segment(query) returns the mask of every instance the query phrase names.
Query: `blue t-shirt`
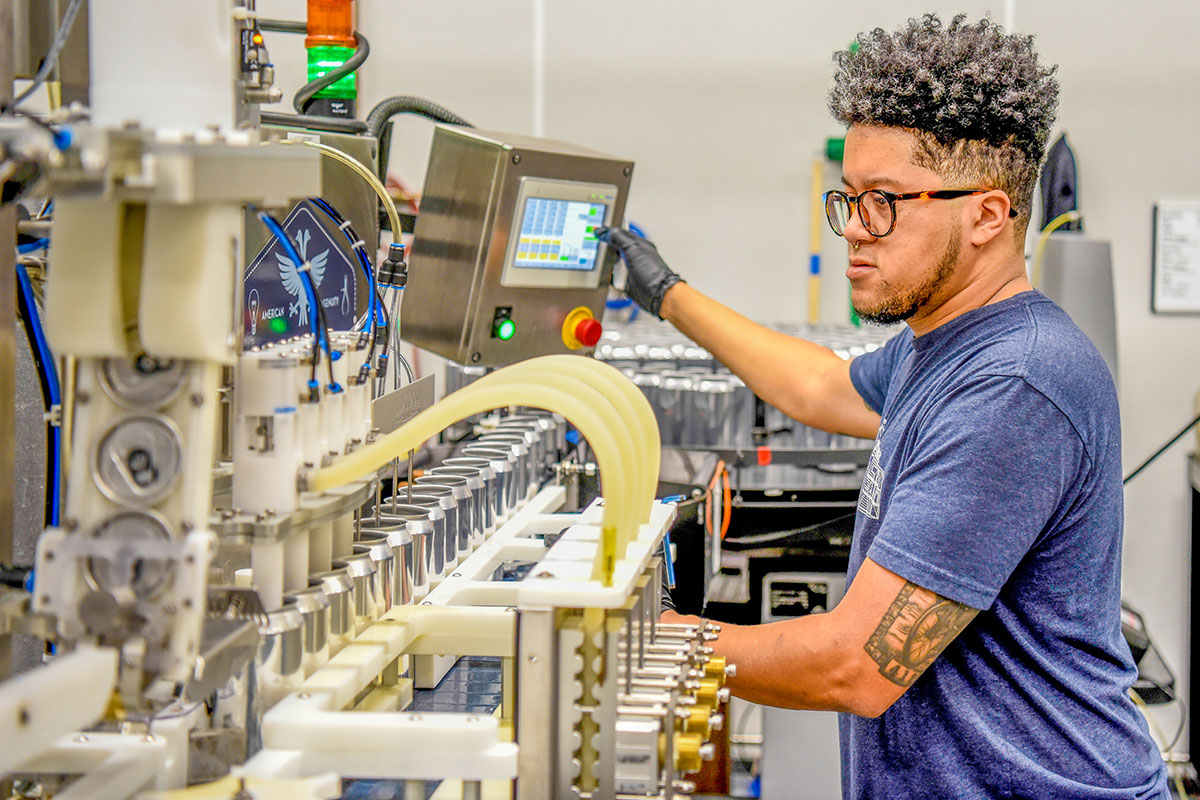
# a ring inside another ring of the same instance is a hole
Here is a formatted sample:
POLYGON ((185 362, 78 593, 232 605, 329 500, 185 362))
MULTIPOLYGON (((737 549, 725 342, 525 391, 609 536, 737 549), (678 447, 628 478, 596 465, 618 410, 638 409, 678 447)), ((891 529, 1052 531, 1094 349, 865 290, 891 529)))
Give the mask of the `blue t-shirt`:
POLYGON ((1118 621, 1123 510, 1118 403, 1110 371, 1092 344, 1059 307, 1037 292, 1028 292, 965 314, 917 339, 907 330, 850 365, 854 388, 883 419, 859 499, 848 577, 851 582, 865 557, 924 588, 981 612, 891 708, 877 719, 840 715, 843 791, 845 798, 1020 798, 1088 800, 1168 797, 1166 769, 1141 715, 1127 695, 1136 673, 1118 621))

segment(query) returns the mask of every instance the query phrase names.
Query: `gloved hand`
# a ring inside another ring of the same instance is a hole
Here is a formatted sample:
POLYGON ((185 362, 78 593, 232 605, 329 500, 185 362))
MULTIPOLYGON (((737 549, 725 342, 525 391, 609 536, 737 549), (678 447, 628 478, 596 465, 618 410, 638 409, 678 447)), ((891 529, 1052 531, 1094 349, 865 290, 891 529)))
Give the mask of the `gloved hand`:
POLYGON ((596 237, 619 251, 627 266, 628 274, 624 292, 639 306, 660 319, 662 301, 668 289, 683 279, 666 265, 652 242, 622 229, 600 226, 595 229, 596 237))

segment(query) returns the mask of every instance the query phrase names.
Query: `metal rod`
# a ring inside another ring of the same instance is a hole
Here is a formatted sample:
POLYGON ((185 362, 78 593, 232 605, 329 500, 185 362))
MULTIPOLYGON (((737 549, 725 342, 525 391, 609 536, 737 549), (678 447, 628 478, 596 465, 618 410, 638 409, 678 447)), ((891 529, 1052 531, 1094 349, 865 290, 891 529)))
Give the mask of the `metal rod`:
MULTIPOLYGON (((393 491, 391 496, 392 506, 392 513, 396 514, 398 510, 398 459, 392 462, 393 470, 393 491)), ((409 500, 411 503, 411 489, 409 500)))
POLYGON ((404 800, 426 800, 425 787, 425 780, 405 780, 404 800))
POLYGON ((407 480, 407 487, 408 503, 412 504, 413 471, 414 450, 409 450, 408 455, 407 480))

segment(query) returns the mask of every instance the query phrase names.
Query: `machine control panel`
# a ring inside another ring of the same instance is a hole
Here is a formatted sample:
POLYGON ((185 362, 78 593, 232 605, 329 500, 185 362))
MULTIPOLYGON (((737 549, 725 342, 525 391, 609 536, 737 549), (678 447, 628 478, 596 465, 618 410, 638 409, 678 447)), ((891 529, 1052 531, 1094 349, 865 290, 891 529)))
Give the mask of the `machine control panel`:
POLYGON ((421 209, 417 220, 402 311, 404 339, 463 365, 497 367, 540 355, 567 353, 589 354, 599 340, 601 316, 617 254, 595 237, 598 225, 621 225, 633 163, 561 142, 440 125, 432 144, 421 209))
POLYGON ((603 246, 596 237, 594 228, 607 224, 611 205, 616 196, 616 187, 567 181, 522 178, 517 204, 520 215, 514 219, 501 284, 508 287, 563 288, 571 287, 594 288, 598 285, 603 246))

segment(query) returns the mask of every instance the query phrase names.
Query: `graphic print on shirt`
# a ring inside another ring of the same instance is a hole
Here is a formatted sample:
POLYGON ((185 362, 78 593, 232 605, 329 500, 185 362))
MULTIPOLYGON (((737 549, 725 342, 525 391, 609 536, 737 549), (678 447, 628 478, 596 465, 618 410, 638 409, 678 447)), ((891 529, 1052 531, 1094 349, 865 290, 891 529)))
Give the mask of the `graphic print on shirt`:
POLYGON ((883 475, 883 471, 880 465, 881 455, 881 439, 887 419, 881 419, 877 436, 863 480, 858 503, 858 511, 872 519, 879 520, 883 475))

